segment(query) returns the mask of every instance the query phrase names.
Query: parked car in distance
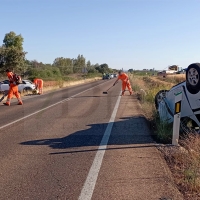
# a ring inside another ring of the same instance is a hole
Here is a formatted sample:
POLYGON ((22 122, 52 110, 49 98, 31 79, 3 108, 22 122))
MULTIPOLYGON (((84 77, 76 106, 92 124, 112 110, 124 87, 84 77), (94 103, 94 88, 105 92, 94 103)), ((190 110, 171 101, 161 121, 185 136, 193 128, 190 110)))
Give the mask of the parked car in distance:
MULTIPOLYGON (((35 84, 34 84, 29 80, 22 80, 22 83, 18 85, 18 88, 19 92, 30 91, 31 91, 35 89, 35 84)), ((9 89, 9 80, 5 80, 1 82, 0 83, 0 92, 8 91, 9 89)))
POLYGON ((110 74, 110 79, 115 77, 114 76, 113 74, 110 74))
POLYGON ((114 78, 114 75, 112 74, 108 74, 110 73, 106 74, 104 77, 103 75, 103 79, 110 79, 114 78))

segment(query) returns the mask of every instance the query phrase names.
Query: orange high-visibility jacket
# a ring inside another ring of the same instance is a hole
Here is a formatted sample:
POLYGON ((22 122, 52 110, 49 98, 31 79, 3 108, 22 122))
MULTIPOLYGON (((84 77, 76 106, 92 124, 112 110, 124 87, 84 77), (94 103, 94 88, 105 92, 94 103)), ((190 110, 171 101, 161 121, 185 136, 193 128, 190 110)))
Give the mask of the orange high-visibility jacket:
POLYGON ((11 72, 7 72, 7 76, 10 82, 10 86, 8 94, 7 103, 6 101, 7 105, 10 105, 10 102, 13 95, 14 94, 17 98, 19 102, 22 102, 21 99, 20 95, 18 91, 18 85, 17 87, 16 83, 14 79, 14 75, 13 77, 14 74, 11 72))
POLYGON ((116 80, 120 80, 119 79, 123 81, 123 82, 127 82, 128 80, 128 75, 124 73, 120 74, 122 75, 118 75, 118 79, 116 80))
POLYGON ((14 76, 13 72, 7 72, 7 76, 9 80, 10 84, 10 86, 16 86, 15 79, 14 81, 13 74, 14 76))
POLYGON ((37 85, 41 85, 42 87, 43 83, 43 80, 41 79, 34 79, 34 83, 37 87, 37 85))
POLYGON ((36 86, 38 83, 38 79, 34 79, 34 81, 33 81, 36 86))

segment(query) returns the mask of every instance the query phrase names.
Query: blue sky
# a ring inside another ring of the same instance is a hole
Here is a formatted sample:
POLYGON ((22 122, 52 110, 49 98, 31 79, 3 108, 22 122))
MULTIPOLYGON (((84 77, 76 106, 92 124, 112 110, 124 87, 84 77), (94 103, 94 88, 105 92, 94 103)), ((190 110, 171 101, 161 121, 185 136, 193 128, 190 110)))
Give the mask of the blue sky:
POLYGON ((161 69, 165 69, 168 65, 177 64, 184 68, 194 62, 200 62, 200 1, 190 0, 88 0, 0 0, 1 15, 0 20, 1 27, 0 32, 0 36, 1 44, 6 33, 13 31, 17 34, 21 34, 24 38, 24 50, 28 52, 27 59, 47 63, 52 63, 56 57, 61 57, 76 58, 78 54, 82 54, 88 60, 93 64, 97 63, 101 64, 106 62, 111 68, 138 69, 150 68, 161 69))

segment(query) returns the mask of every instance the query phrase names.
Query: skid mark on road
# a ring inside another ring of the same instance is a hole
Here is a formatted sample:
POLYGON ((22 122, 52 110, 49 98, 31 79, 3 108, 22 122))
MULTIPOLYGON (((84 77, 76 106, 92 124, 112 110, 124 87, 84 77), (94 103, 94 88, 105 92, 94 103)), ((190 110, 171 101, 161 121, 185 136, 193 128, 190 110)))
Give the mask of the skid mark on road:
POLYGON ((71 98, 72 100, 74 96, 75 97, 81 94, 91 90, 95 88, 100 86, 101 85, 106 84, 104 83, 106 82, 102 83, 96 86, 90 88, 74 95, 70 97, 56 103, 46 107, 30 114, 23 117, 7 124, 0 127, 0 130, 16 123, 28 118, 41 112, 46 110, 59 104, 64 103, 71 100, 71 98))
POLYGON ((92 165, 89 172, 83 187, 81 193, 79 197, 79 200, 91 200, 95 186, 100 169, 103 159, 107 145, 112 129, 117 112, 119 105, 121 97, 122 96, 119 96, 116 103, 112 114, 106 129, 102 139, 95 157, 92 165))

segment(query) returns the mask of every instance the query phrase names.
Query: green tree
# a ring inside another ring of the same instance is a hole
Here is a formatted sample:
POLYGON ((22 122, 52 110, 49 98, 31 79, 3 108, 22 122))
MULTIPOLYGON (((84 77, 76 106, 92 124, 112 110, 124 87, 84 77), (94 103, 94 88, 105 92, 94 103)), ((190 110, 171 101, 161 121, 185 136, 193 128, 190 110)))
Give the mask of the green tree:
POLYGON ((24 40, 22 36, 21 37, 21 33, 20 35, 16 35, 15 32, 11 31, 10 33, 5 34, 5 36, 3 42, 4 43, 3 46, 7 47, 5 48, 13 47, 17 48, 19 50, 23 51, 23 42, 24 40))
POLYGON ((2 46, 0 46, 0 66, 3 67, 5 63, 5 55, 4 57, 5 53, 5 48, 2 46))
POLYGON ((59 57, 55 59, 53 63, 53 66, 58 67, 63 75, 67 75, 73 73, 73 66, 72 59, 68 58, 59 57))
POLYGON ((82 72, 82 68, 83 70, 86 65, 86 59, 82 56, 84 55, 78 55, 77 59, 74 60, 74 62, 73 69, 74 73, 81 73, 82 72))
POLYGON ((98 71, 100 71, 98 72, 103 74, 104 73, 108 73, 112 71, 111 68, 110 70, 108 66, 105 62, 104 64, 99 65, 94 68, 98 71))
POLYGON ((0 65, 1 69, 10 68, 13 70, 18 71, 19 71, 23 70, 25 61, 25 58, 26 52, 23 51, 23 38, 21 35, 17 35, 13 32, 11 32, 6 34, 3 41, 3 45, 0 48, 0 65))
POLYGON ((92 66, 90 61, 87 61, 86 66, 87 72, 90 73, 94 73, 98 71, 96 70, 95 69, 94 65, 93 64, 92 66))
POLYGON ((90 60, 88 60, 86 65, 89 70, 91 66, 91 64, 90 60))

